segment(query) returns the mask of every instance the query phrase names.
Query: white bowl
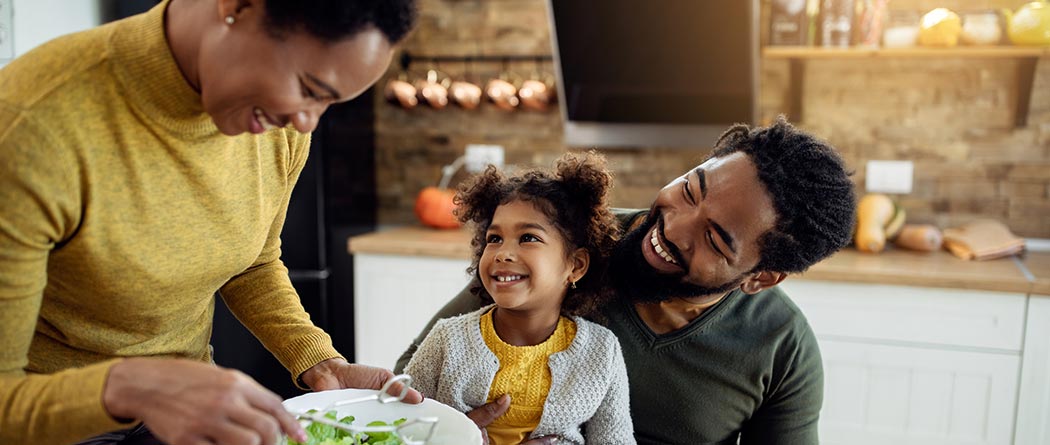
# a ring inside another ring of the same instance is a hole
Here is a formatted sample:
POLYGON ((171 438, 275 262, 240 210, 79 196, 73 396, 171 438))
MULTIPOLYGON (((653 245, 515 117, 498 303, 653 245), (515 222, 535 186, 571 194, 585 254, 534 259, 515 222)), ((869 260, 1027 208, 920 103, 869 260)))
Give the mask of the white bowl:
MULTIPOLYGON (((401 418, 411 419, 423 417, 437 417, 438 421, 433 435, 427 445, 480 445, 482 440, 480 431, 474 423, 462 413, 448 406, 427 398, 422 403, 415 405, 397 402, 383 404, 377 401, 368 401, 337 407, 338 418, 349 415, 356 417, 353 425, 362 427, 373 421, 381 421, 389 423, 401 418)), ((345 389, 309 393, 283 401, 286 410, 296 412, 304 412, 311 409, 322 410, 335 402, 378 394, 375 390, 345 389)))

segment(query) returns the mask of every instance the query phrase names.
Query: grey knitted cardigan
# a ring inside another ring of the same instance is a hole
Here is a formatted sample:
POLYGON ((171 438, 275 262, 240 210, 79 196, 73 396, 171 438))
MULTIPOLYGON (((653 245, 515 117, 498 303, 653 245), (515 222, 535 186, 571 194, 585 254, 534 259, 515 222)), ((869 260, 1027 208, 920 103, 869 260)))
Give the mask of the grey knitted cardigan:
MULTIPOLYGON (((551 386, 539 424, 529 438, 551 435, 560 436, 560 443, 583 444, 585 440, 594 444, 636 444, 629 409, 629 391, 626 370, 619 342, 612 332, 601 326, 578 317, 572 317, 577 327, 576 334, 568 349, 551 355, 548 362, 552 377, 551 386)), ((480 317, 493 306, 489 306, 477 311, 438 321, 413 356, 404 371, 413 377, 413 387, 429 397, 463 412, 472 410, 486 403, 491 384, 499 368, 499 360, 487 347, 481 334, 480 317)))

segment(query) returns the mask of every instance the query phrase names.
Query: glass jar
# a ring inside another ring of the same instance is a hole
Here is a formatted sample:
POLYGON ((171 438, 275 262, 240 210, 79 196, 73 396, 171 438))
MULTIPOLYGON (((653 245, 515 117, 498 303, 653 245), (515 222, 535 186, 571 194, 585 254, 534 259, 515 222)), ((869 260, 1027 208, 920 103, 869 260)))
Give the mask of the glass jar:
POLYGON ((856 12, 857 18, 854 25, 855 31, 854 41, 856 45, 864 47, 878 47, 882 33, 888 19, 887 7, 890 0, 857 0, 856 12))
POLYGON ((807 45, 807 41, 809 20, 806 9, 806 0, 772 0, 772 14, 770 24, 770 45, 807 45))
POLYGON ((915 46, 917 42, 920 28, 920 23, 921 17, 918 11, 900 10, 890 12, 888 20, 883 31, 883 47, 888 48, 902 48, 915 46))
POLYGON ((851 41, 853 14, 855 7, 853 0, 821 0, 821 45, 825 47, 846 47, 850 46, 851 41))
POLYGON ((973 45, 995 45, 1000 42, 1002 35, 1002 30, 998 13, 991 11, 982 11, 980 12, 972 12, 963 14, 963 24, 960 39, 964 44, 973 45))

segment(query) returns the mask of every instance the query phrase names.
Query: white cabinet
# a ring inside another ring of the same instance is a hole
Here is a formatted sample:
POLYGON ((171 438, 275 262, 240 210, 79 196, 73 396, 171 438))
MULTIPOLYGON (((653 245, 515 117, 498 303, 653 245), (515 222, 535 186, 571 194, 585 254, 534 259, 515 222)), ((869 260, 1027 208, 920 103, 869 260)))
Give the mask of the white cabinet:
POLYGON ((1015 441, 1017 445, 1036 444, 1050 444, 1050 295, 1034 295, 1030 298, 1023 362, 1015 441))
MULTIPOLYGON (((797 280, 789 280, 781 285, 809 319, 820 344, 825 368, 825 403, 821 416, 821 443, 846 445, 921 444, 956 444, 1005 445, 1013 443, 1023 340, 1027 297, 1023 294, 797 280)), ((1048 443, 1017 441, 1018 445, 1048 443)))
POLYGON ((399 357, 432 317, 471 280, 465 271, 470 261, 419 256, 368 254, 356 254, 354 262, 355 290, 354 313, 356 362, 391 369, 399 357))
MULTIPOLYGON (((820 425, 821 443, 835 445, 1010 445, 1050 445, 1050 296, 1032 296, 1016 293, 789 279, 781 285, 807 316, 820 343, 825 369, 825 395, 820 425)), ((357 362, 390 368, 432 316, 468 283, 467 260, 429 256, 356 253, 355 258, 355 341, 357 362)))
POLYGON ((797 280, 788 279, 781 286, 803 311, 816 333, 824 338, 841 337, 873 340, 993 349, 1016 353, 1021 350, 1024 331, 1026 295, 1022 294, 954 289, 797 280))
POLYGON ((829 340, 820 340, 825 370, 825 396, 821 419, 821 439, 824 444, 858 445, 911 444, 1010 444, 1012 434, 1019 362, 1019 356, 829 340))

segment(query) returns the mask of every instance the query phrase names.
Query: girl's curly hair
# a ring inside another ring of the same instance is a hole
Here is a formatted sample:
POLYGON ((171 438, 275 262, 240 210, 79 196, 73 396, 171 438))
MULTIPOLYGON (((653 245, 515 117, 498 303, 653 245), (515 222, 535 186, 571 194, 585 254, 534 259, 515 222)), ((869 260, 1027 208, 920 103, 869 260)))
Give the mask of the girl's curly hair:
POLYGON ((556 161, 553 169, 531 169, 508 177, 492 166, 461 185, 455 198, 457 216, 461 222, 473 224, 474 234, 472 241, 473 259, 467 272, 475 276, 479 284, 470 289, 489 305, 494 301, 481 284, 478 268, 480 260, 487 244, 486 234, 498 206, 517 200, 532 202, 560 232, 565 240, 567 255, 581 247, 587 249, 590 255, 589 271, 576 283, 576 289, 568 289, 562 304, 562 314, 599 318, 597 310, 610 296, 605 277, 609 254, 618 238, 618 225, 607 203, 608 193, 612 186, 612 174, 607 170, 605 157, 593 151, 582 154, 567 153, 556 161))

